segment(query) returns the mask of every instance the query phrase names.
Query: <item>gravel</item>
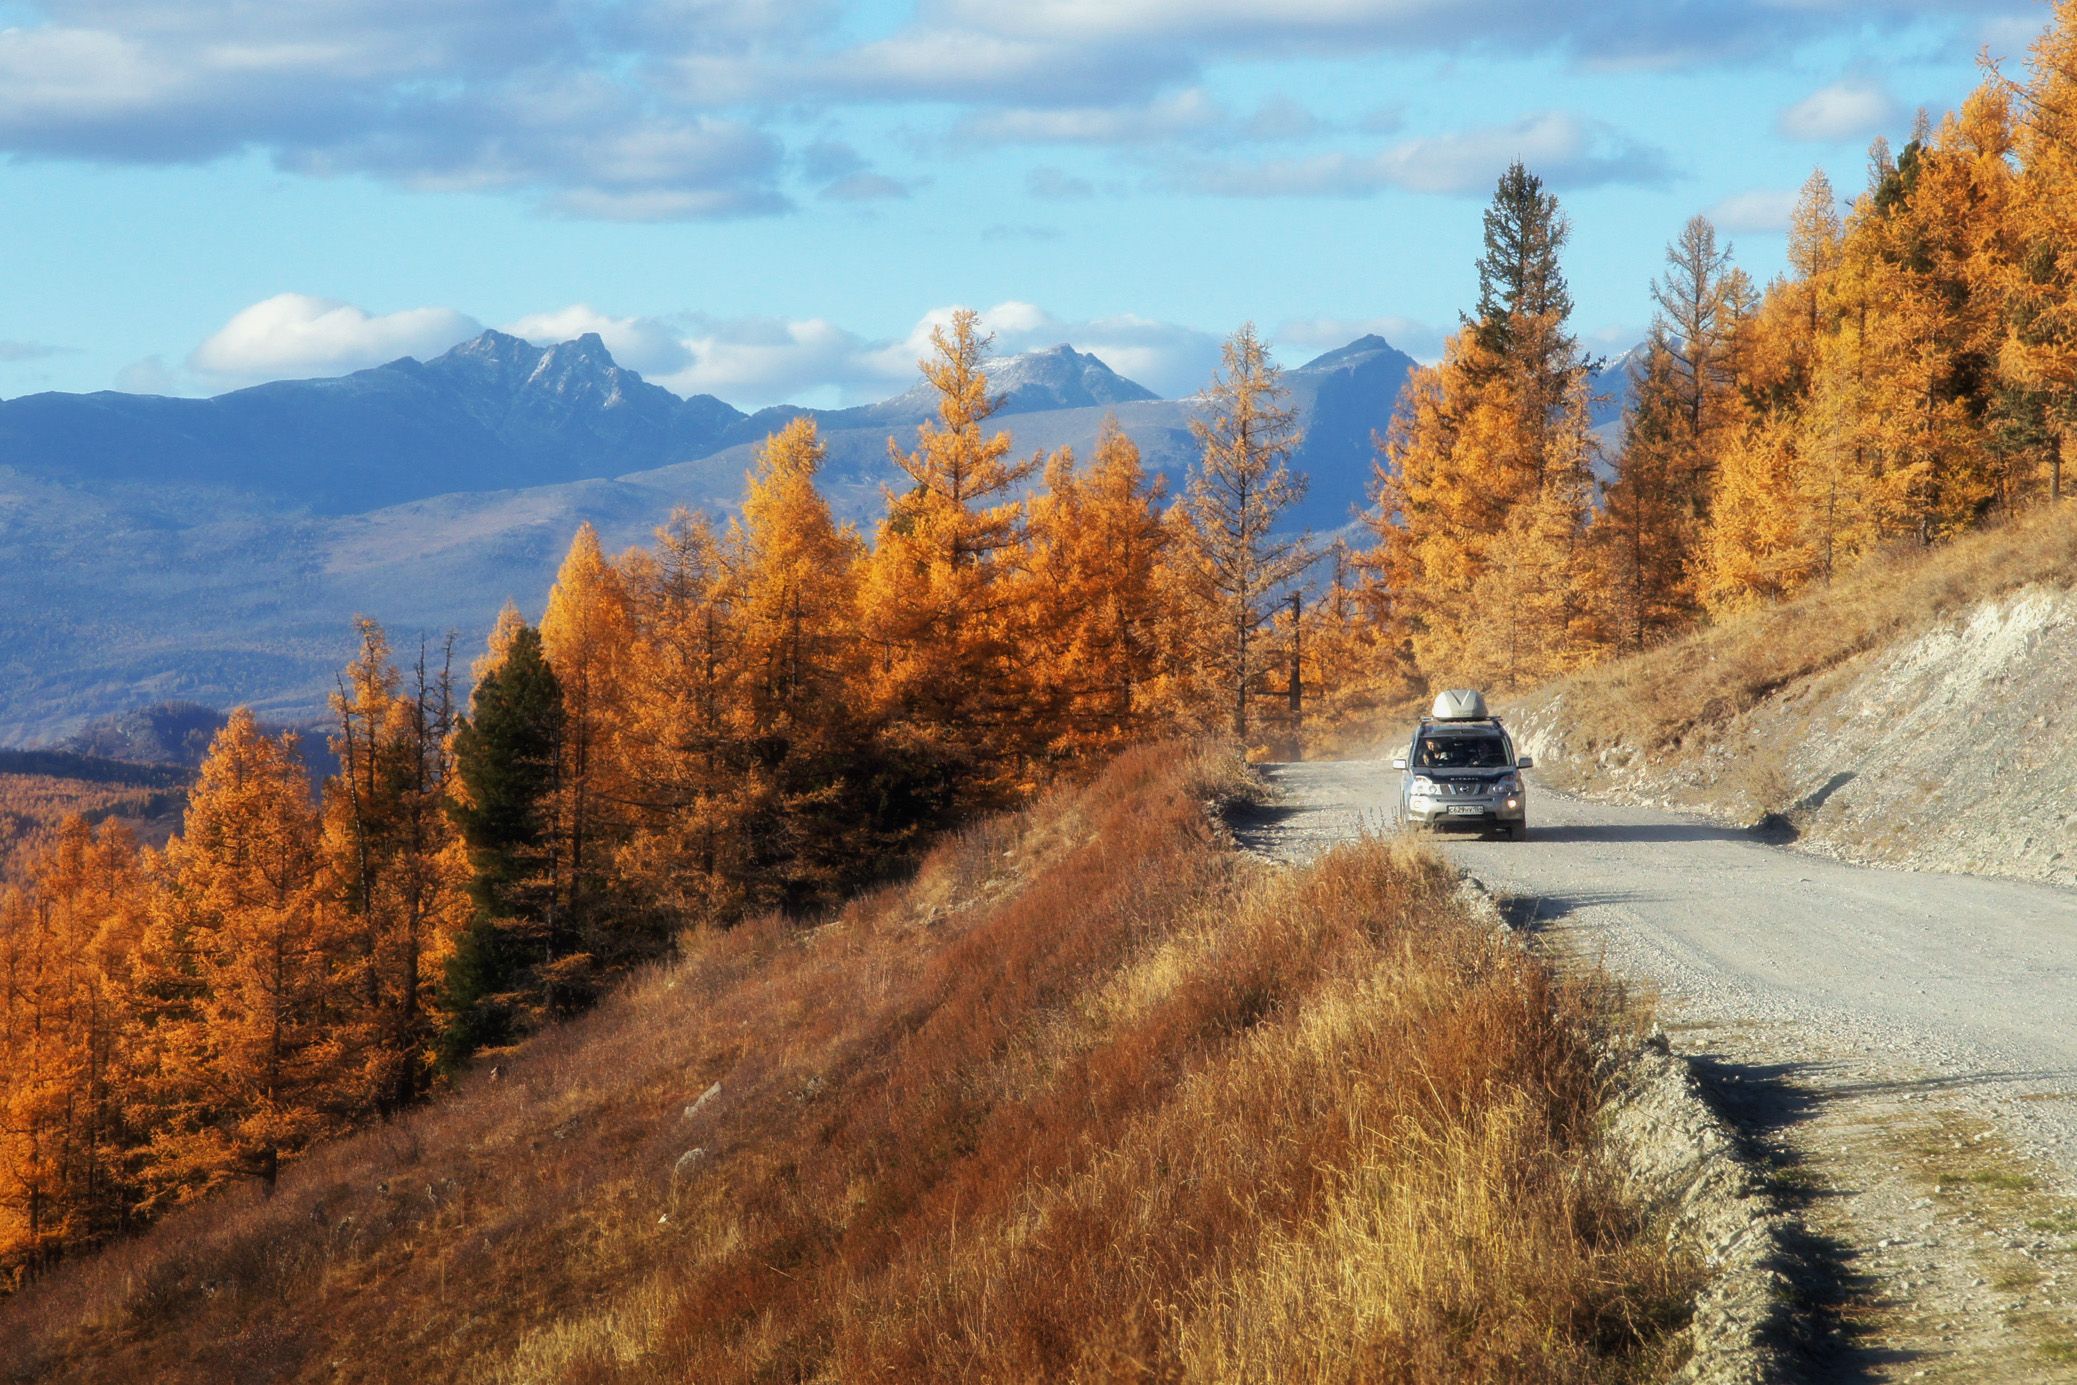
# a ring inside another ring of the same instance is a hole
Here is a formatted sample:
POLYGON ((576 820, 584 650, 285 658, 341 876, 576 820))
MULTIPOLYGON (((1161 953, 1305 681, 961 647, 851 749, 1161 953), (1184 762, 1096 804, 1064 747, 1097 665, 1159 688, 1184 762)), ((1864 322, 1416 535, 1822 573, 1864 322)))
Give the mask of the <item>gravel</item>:
MULTIPOLYGON (((1929 1364, 1986 1378, 2031 1378, 2077 1320, 2077 1301, 2052 1279, 2017 1296, 1994 1286, 2026 1259, 2006 1244, 2077 1186, 2077 891, 2043 884, 1860 866, 1769 846, 1741 830, 1660 810, 1571 799, 1533 784, 1529 842, 1444 837, 1443 849, 1542 948, 1604 968, 1657 1000, 1661 1023, 1750 1157, 1780 1175, 1806 1251, 1798 1279, 1805 1353, 1854 1378, 1908 1378, 1929 1364), (1954 1169, 1990 1170, 2029 1192, 1996 1193, 1954 1169)), ((1279 859, 1304 860, 1359 832, 1390 830, 1398 775, 1382 760, 1270 766, 1268 779, 1282 797, 1242 833, 1243 844, 1279 859)))

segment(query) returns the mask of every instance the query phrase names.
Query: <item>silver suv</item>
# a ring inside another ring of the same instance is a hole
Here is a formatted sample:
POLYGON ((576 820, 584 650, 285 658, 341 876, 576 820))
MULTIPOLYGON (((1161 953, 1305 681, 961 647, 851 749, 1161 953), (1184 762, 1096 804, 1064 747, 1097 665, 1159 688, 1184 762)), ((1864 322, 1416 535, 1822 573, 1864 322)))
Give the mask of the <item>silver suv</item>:
POLYGON ((1436 829, 1504 830, 1513 841, 1526 840, 1528 829, 1527 794, 1521 771, 1534 767, 1533 757, 1517 756, 1512 741, 1499 718, 1487 714, 1483 698, 1475 692, 1446 692, 1436 699, 1434 714, 1422 716, 1406 755, 1393 759, 1394 768, 1403 771, 1398 807, 1401 824, 1436 829))

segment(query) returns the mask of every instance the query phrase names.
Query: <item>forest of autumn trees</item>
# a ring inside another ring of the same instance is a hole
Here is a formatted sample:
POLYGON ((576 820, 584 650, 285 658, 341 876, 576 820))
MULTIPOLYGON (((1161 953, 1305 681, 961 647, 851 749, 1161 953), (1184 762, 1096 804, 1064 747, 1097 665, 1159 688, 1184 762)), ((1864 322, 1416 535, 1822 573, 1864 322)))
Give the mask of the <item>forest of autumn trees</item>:
POLYGON ((1436 363, 1413 372, 1381 448, 1366 546, 1317 547, 1279 518, 1306 484, 1287 467, 1299 429, 1265 345, 1250 326, 1234 334, 1200 412, 1197 463, 1174 496, 1113 422, 1088 456, 1021 454, 993 420, 985 337, 971 312, 951 318, 922 367, 938 416, 889 451, 898 479, 870 533, 839 521, 817 483, 825 447, 807 418, 765 440, 734 518, 679 511, 643 547, 609 556, 588 526, 576 534, 537 626, 508 606, 465 681, 447 649, 420 647, 404 668, 372 620, 337 685, 328 745, 339 767, 313 796, 299 747, 238 712, 215 741, 172 841, 144 850, 116 823, 65 822, 0 897, 0 1285, 235 1179, 265 1183, 312 1141, 421 1101, 446 1074, 590 1003, 614 975, 667 951, 679 931, 773 910, 804 916, 902 867, 933 832, 1153 735, 1206 731, 1285 751, 1440 685, 1520 686, 1797 593, 1886 545, 1925 545, 2068 493, 2067 438, 2077 423, 2077 0, 2062 0, 2024 86, 1994 73, 1960 111, 1871 156, 1866 187, 1845 211, 1822 172, 1803 189, 1783 277, 1758 290, 1702 217, 1680 229, 1650 284, 1656 322, 1633 364, 1621 442, 1607 453, 1593 426, 1595 366, 1571 330, 1564 211, 1530 169, 1508 170, 1486 215, 1476 303, 1436 363))
POLYGON ((327 1135, 410 1106, 447 1074, 589 1004, 611 977, 667 951, 679 930, 774 909, 804 915, 902 867, 935 831, 1156 733, 1216 727, 1254 738, 1277 730, 1249 712, 1249 692, 1270 684, 1283 594, 1308 552, 1277 520, 1301 487, 1284 466, 1298 433, 1275 368, 1251 327, 1235 335, 1209 395, 1202 466, 1175 502, 1123 432, 1107 426, 1092 455, 1021 456, 992 424, 985 337, 969 312, 939 330, 923 372, 939 398, 938 417, 891 453, 903 479, 870 536, 838 521, 817 483, 825 447, 806 418, 766 439, 733 520, 680 511, 643 547, 609 557, 588 525, 576 534, 537 626, 507 607, 459 698, 450 649, 419 648, 405 670, 369 619, 333 697, 332 774, 315 797, 294 736, 268 737, 240 710, 211 746, 179 832, 162 850, 140 849, 120 825, 67 821, 0 904, 0 1276, 16 1276, 236 1179, 271 1186, 283 1162, 327 1135))
POLYGON ((1417 684, 1462 682, 1507 687, 1542 679, 1792 595, 1884 547, 1930 544, 2069 494, 2064 464, 2077 405, 2077 9, 2065 0, 2035 51, 2027 84, 1993 73, 1957 113, 1919 125, 1899 154, 1877 140, 1863 189, 1847 209, 1821 170, 1804 186, 1788 236, 1788 272, 1760 291, 1704 217, 1692 218, 1673 240, 1650 290, 1657 313, 1648 340, 1632 360, 1621 442, 1604 455, 1589 429, 1591 365, 1566 327, 1571 305, 1559 259, 1571 226, 1540 180, 1519 165, 1504 177, 1487 219, 1478 304, 1436 365, 1416 371, 1399 406, 1377 473, 1371 605, 1417 684))

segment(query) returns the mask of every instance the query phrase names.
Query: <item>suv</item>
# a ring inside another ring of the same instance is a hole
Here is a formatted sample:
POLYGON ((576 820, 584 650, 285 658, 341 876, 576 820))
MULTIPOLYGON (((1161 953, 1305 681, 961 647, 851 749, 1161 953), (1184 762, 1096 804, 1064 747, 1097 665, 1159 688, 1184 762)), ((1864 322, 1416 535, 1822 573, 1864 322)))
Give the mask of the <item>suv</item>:
POLYGON ((1520 772, 1533 767, 1532 757, 1519 757, 1500 719, 1488 714, 1483 697, 1475 691, 1455 690, 1438 695, 1431 713, 1420 719, 1407 755, 1393 759, 1393 767, 1403 771, 1398 807, 1401 824, 1429 828, 1503 829, 1515 841, 1525 840, 1528 829, 1526 788, 1520 772))

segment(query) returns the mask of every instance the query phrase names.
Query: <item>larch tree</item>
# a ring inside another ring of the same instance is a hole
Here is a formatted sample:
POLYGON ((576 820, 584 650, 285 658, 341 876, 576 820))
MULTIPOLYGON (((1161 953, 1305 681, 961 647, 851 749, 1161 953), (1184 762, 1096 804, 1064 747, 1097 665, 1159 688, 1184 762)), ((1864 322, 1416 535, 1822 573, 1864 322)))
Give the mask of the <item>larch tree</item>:
POLYGON ((1814 507, 1804 489, 1811 477, 1797 455, 1798 431, 1792 417, 1771 414, 1744 429, 1723 454, 1716 478, 1709 525, 1695 559, 1695 581, 1699 600, 1712 617, 1723 618, 1762 603, 1791 597, 1818 572, 1827 537, 1810 523, 1814 507))
POLYGON ((1577 665, 1605 643, 1604 624, 1589 598, 1594 586, 1585 525, 1592 492, 1589 364, 1569 330, 1570 295, 1559 258, 1570 231, 1556 200, 1535 176, 1517 164, 1501 179, 1487 216, 1478 317, 1446 343, 1443 361, 1412 376, 1383 444, 1369 521, 1380 538, 1375 566, 1422 675, 1433 681, 1516 683, 1577 665))
POLYGON ((75 814, 62 823, 49 844, 28 861, 19 885, 0 901, 0 1050, 8 1059, 0 1068, 0 1281, 33 1270, 72 1247, 104 1240, 127 1226, 136 1192, 126 1157, 137 1138, 123 1117, 122 1053, 133 1026, 126 985, 140 925, 143 882, 135 840, 120 822, 91 827, 75 814))
POLYGON ((1619 644, 1637 651, 1682 628, 1693 618, 1695 602, 1689 566, 1698 537, 1698 523, 1688 504, 1688 485, 1696 479, 1682 370, 1675 353, 1655 337, 1636 371, 1615 481, 1608 487, 1592 530, 1608 580, 1604 593, 1612 611, 1612 629, 1619 644))
POLYGON ((1998 408, 1999 443, 2007 451, 2032 459, 2036 496, 2057 501, 2074 490, 2068 471, 2071 430, 2077 426, 2077 2, 2057 0, 2052 23, 2034 44, 2030 57, 2030 80, 2024 85, 1999 77, 1995 81, 2016 107, 2015 144, 2022 166, 2013 215, 2013 232, 2018 245, 2009 288, 2009 316, 1998 364, 2007 391, 1998 408))
POLYGON ((747 483, 742 517, 731 543, 742 684, 737 718, 743 746, 746 850, 739 894, 753 906, 797 909, 834 900, 846 882, 849 856, 875 830, 863 790, 871 777, 859 748, 866 735, 865 719, 852 704, 866 667, 856 628, 857 583, 864 548, 852 526, 838 524, 816 481, 827 453, 812 420, 798 419, 764 442, 747 483))
POLYGON ((1719 456, 1744 423, 1746 411, 1739 370, 1750 314, 1746 284, 1706 217, 1692 217, 1666 252, 1666 271, 1651 286, 1657 313, 1626 421, 1623 445, 1596 526, 1618 640, 1634 650, 1681 629, 1696 617, 1699 608, 1690 578, 1695 552, 1707 519, 1719 456))
POLYGON ((323 798, 324 846, 354 946, 352 985, 361 998, 351 1031, 372 1103, 380 1112, 392 1113, 424 1095, 431 1075, 435 996, 442 966, 467 918, 466 875, 447 805, 453 708, 448 649, 433 670, 426 646, 420 648, 408 691, 379 625, 365 618, 358 622, 362 648, 341 676, 333 700, 335 727, 329 742, 340 771, 327 782, 323 798))
POLYGON ((1212 616, 1217 643, 1202 653, 1223 686, 1232 734, 1245 745, 1249 735, 1249 696, 1266 665, 1259 630, 1274 615, 1276 602, 1312 559, 1309 537, 1278 532, 1285 511, 1304 495, 1306 480, 1287 466, 1302 437, 1279 372, 1252 324, 1245 324, 1222 347, 1222 365, 1204 396, 1203 414, 1191 423, 1201 453, 1188 478, 1184 504, 1197 578, 1212 616))
POLYGON ((1170 534, 1160 519, 1165 487, 1160 476, 1149 478, 1138 448, 1111 417, 1102 426, 1091 467, 1085 473, 1066 448, 1048 460, 1042 489, 1032 500, 1032 548, 1026 573, 1033 593, 1026 605, 1032 646, 1043 651, 1032 712, 1049 723, 1048 752, 1062 758, 1102 756, 1142 734, 1156 711, 1152 693, 1162 609, 1156 574, 1170 534))
POLYGON ((615 806, 626 798, 614 732, 621 718, 626 651, 629 637, 627 602, 621 576, 603 556, 595 529, 587 521, 579 527, 552 587, 539 629, 541 647, 564 700, 556 803, 559 922, 576 940, 565 964, 576 970, 579 954, 596 964, 624 950, 607 915, 607 870, 622 830, 615 806))
POLYGON ((1417 695, 1417 676, 1400 624, 1394 618, 1390 588, 1369 579, 1373 555, 1358 552, 1339 538, 1328 551, 1329 564, 1325 588, 1300 612, 1300 660, 1306 720, 1301 730, 1301 748, 1345 749, 1340 737, 1354 730, 1359 737, 1392 707, 1417 695))
POLYGON ((63 1016, 63 997, 70 988, 70 961, 55 919, 52 900, 15 886, 0 894, 0 1048, 8 1057, 0 1076, 0 1278, 0 1282, 15 1280, 55 1257, 73 1235, 72 1210, 66 1187, 72 1133, 68 1117, 77 1057, 63 1016))
POLYGON ((189 799, 181 833, 165 849, 166 883, 143 945, 158 968, 180 974, 188 984, 148 1020, 154 1062, 138 1084, 136 1122, 152 1132, 141 1156, 151 1203, 188 1200, 238 1176, 272 1187, 283 1160, 351 1121, 365 1097, 348 1060, 341 1027, 358 1000, 342 979, 341 958, 351 947, 325 872, 317 813, 294 735, 268 738, 247 709, 237 710, 212 744, 189 799))
POLYGON ((745 907, 747 773, 743 749, 751 712, 746 695, 736 576, 706 515, 680 509, 656 535, 652 548, 632 555, 625 573, 634 636, 628 654, 630 677, 623 735, 645 752, 627 757, 634 829, 619 851, 618 869, 625 886, 650 905, 682 919, 726 919, 745 907))
POLYGON ((876 661, 877 706, 917 750, 945 764, 975 803, 1002 801, 1023 783, 1034 747, 1021 732, 1027 670, 1012 638, 1021 590, 1011 578, 1027 540, 1020 490, 1042 459, 1011 460, 1011 437, 986 426, 1001 402, 989 394, 985 364, 991 341, 970 309, 932 331, 933 354, 918 364, 937 396, 938 419, 921 424, 913 451, 889 442, 890 457, 910 482, 908 490, 887 495, 888 509, 865 572, 860 604, 864 631, 876 661))

